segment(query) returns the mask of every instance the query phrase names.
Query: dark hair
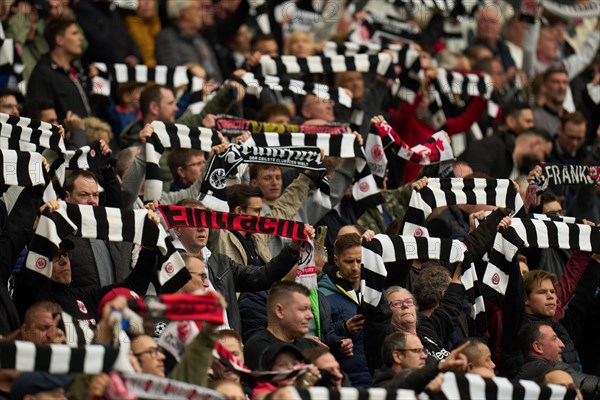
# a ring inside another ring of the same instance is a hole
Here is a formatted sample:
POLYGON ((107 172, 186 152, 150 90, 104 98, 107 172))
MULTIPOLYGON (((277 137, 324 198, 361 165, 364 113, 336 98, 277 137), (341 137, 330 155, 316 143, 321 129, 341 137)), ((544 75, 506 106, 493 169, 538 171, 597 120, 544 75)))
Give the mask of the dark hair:
POLYGON ((381 352, 383 362, 386 367, 390 368, 394 365, 393 352, 404 348, 406 344, 406 334, 400 332, 396 332, 387 336, 384 340, 382 346, 381 352))
POLYGON ((344 251, 350 248, 361 246, 361 236, 356 233, 348 233, 350 234, 345 234, 337 237, 334 246, 334 253, 337 257, 344 251))
POLYGON ((123 96, 128 93, 130 93, 137 89, 142 87, 146 87, 146 83, 139 82, 135 81, 127 81, 129 82, 124 82, 117 85, 117 89, 116 94, 118 102, 121 103, 123 102, 123 96))
POLYGON ((54 317, 54 314, 63 312, 61 306, 57 303, 50 301, 45 300, 41 300, 36 302, 29 307, 25 312, 23 319, 23 323, 27 326, 31 325, 35 317, 35 313, 39 311, 43 311, 51 313, 54 317))
POLYGON ((49 46, 50 51, 54 50, 56 46, 56 37, 65 33, 66 30, 72 25, 77 23, 76 19, 72 16, 67 14, 61 14, 57 16, 47 20, 44 31, 43 35, 45 39, 49 46))
POLYGON ((231 213, 236 207, 247 208, 249 199, 255 197, 263 198, 263 193, 258 187, 254 187, 249 185, 241 184, 236 184, 227 188, 227 200, 229 207, 231 213))
POLYGON ((517 335, 520 348, 523 355, 525 358, 529 354, 532 348, 534 342, 540 339, 540 328, 543 326, 547 326, 551 327, 550 323, 543 321, 531 321, 520 328, 517 335))
POLYGON ((477 61, 473 68, 473 70, 477 71, 481 71, 490 74, 492 73, 492 65, 495 61, 500 63, 502 62, 495 57, 487 57, 481 59, 477 61))
POLYGON ((412 292, 417 302, 420 309, 429 309, 434 307, 439 304, 443 296, 441 292, 447 289, 450 283, 451 279, 449 272, 447 269, 441 266, 433 266, 422 269, 415 281, 413 283, 412 292))
POLYGON ((555 64, 546 69, 542 75, 542 82, 545 83, 550 79, 551 75, 558 73, 565 74, 568 76, 568 73, 564 66, 563 66, 559 64, 555 64))
POLYGON ((206 159, 206 157, 203 151, 199 149, 189 149, 179 148, 171 151, 167 158, 167 163, 174 180, 178 180, 179 178, 177 171, 179 167, 185 168, 190 159, 195 156, 204 155, 206 159))
MULTIPOLYGON (((40 120, 42 111, 55 108, 53 101, 49 99, 45 98, 36 98, 27 101, 24 105, 22 110, 21 115, 32 119, 40 120)), ((0 97, 2 97, 1 93, 0 97)))
POLYGON ((13 96, 18 100, 16 101, 20 103, 23 101, 24 97, 19 91, 15 90, 5 87, 0 87, 0 98, 8 96, 13 96))
POLYGON ((272 103, 268 104, 261 108, 257 116, 257 121, 267 121, 274 116, 283 115, 289 118, 292 118, 291 112, 285 105, 278 103, 272 103))
POLYGON ((276 304, 280 303, 285 300, 290 300, 292 293, 297 293, 304 296, 309 297, 310 293, 308 289, 301 284, 297 283, 293 281, 280 281, 275 283, 271 286, 267 300, 267 311, 269 315, 272 315, 276 304))
POLYGON ((577 111, 570 113, 566 113, 560 118, 561 124, 563 128, 565 127, 567 123, 571 123, 577 125, 588 123, 587 122, 585 115, 579 111, 577 111))
POLYGON ((272 34, 268 34, 258 33, 252 38, 251 43, 251 49, 254 50, 256 46, 259 42, 269 41, 273 41, 277 42, 277 41, 276 37, 272 34))
POLYGON ((67 176, 65 180, 64 188, 65 192, 72 193, 74 189, 74 185, 76 180, 81 177, 87 179, 93 179, 97 184, 98 180, 93 172, 86 170, 78 169, 70 170, 70 172, 67 176))
POLYGON ((167 86, 155 84, 148 86, 141 92, 140 97, 140 109, 142 113, 142 116, 146 116, 148 114, 151 102, 160 103, 162 96, 161 89, 169 90, 169 91, 173 92, 173 89, 167 86))
POLYGON ((525 103, 516 103, 510 105, 504 109, 503 110, 503 121, 507 121, 506 120, 508 116, 512 116, 514 118, 518 118, 522 111, 527 110, 532 110, 531 106, 525 103))

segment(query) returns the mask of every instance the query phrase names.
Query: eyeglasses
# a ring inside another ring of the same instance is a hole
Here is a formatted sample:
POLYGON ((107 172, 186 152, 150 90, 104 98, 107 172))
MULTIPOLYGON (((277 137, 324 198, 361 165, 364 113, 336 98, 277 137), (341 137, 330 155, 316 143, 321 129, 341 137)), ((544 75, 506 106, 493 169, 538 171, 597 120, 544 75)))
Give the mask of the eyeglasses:
POLYGON ((143 351, 139 353, 134 353, 134 356, 139 358, 140 357, 145 354, 149 354, 152 359, 157 358, 159 352, 162 353, 158 347, 154 347, 147 350, 143 351))
POLYGON ((190 272, 190 275, 193 275, 198 277, 203 281, 209 280, 208 279, 208 274, 206 273, 204 273, 190 272))
POLYGON ((407 298, 409 299, 401 300, 394 300, 390 302, 389 301, 389 306, 395 308, 409 307, 414 305, 414 299, 412 298, 407 298))
POLYGON ((425 352, 425 349, 423 348, 414 348, 410 349, 396 349, 396 351, 406 351, 411 352, 415 354, 421 354, 425 352))
POLYGON ((555 210, 549 211, 546 213, 548 216, 555 217, 562 217, 564 214, 564 210, 560 209, 561 210, 555 210))
POLYGON ((185 168, 194 167, 200 167, 204 166, 206 162, 204 161, 197 161, 199 162, 192 163, 185 165, 185 168))

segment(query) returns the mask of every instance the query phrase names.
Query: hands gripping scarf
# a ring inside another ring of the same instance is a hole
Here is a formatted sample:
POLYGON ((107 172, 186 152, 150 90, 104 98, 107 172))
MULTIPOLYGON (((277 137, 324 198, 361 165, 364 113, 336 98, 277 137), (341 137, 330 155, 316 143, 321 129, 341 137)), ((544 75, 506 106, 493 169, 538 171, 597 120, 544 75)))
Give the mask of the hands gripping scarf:
POLYGON ((582 165, 563 165, 559 164, 541 163, 542 173, 539 177, 535 177, 531 183, 535 185, 538 193, 547 190, 549 186, 560 185, 600 185, 600 166, 582 165))
POLYGON ((471 179, 455 178, 429 178, 428 186, 419 191, 413 190, 405 217, 402 235, 430 236, 426 226, 426 220, 434 208, 445 206, 465 204, 492 205, 500 207, 509 208, 514 211, 516 216, 524 214, 523 202, 512 181, 505 179, 487 179, 475 178, 471 179))
POLYGON ((219 211, 229 211, 226 199, 226 178, 237 171, 237 167, 243 162, 248 163, 266 164, 319 172, 319 181, 314 196, 315 202, 331 209, 329 183, 326 176, 326 169, 322 162, 319 148, 302 146, 280 147, 257 147, 240 144, 231 144, 223 153, 213 155, 209 164, 200 190, 201 194, 199 199, 204 202, 207 207, 219 211))
POLYGON ((387 161, 384 150, 392 146, 395 155, 402 159, 422 165, 428 165, 453 160, 454 156, 447 134, 442 131, 436 133, 423 143, 416 146, 412 147, 405 143, 385 120, 381 123, 376 125, 371 124, 371 129, 367 137, 365 149, 370 168, 373 174, 381 178, 385 176, 387 161))
POLYGON ((354 182, 352 188, 352 194, 354 199, 357 203, 357 207, 364 209, 376 206, 384 202, 367 162, 364 149, 357 140, 356 136, 353 134, 331 135, 327 134, 309 134, 297 133, 283 134, 266 133, 262 134, 255 134, 244 143, 249 145, 266 146, 316 146, 323 150, 325 156, 339 157, 344 159, 349 158, 355 158, 355 167, 354 182))
POLYGON ((128 241, 136 244, 148 246, 156 246, 163 255, 167 258, 158 274, 160 284, 168 289, 172 287, 178 288, 185 283, 185 264, 183 260, 173 247, 164 229, 147 218, 147 210, 125 210, 116 208, 69 204, 61 201, 59 210, 52 212, 45 211, 41 216, 25 262, 26 267, 50 278, 52 274, 52 267, 51 260, 58 252, 60 244, 68 235, 75 234, 84 238, 114 241, 128 241))
POLYGON ((520 279, 519 267, 513 264, 513 260, 519 249, 524 247, 565 249, 586 251, 595 253, 600 251, 600 228, 582 224, 576 224, 563 222, 524 218, 513 218, 510 227, 497 233, 495 239, 493 248, 489 255, 489 261, 482 276, 482 291, 496 303, 502 305, 504 301, 504 297, 510 279, 520 279))
POLYGON ((325 125, 309 125, 281 124, 247 120, 227 115, 218 115, 216 121, 216 130, 225 135, 241 135, 248 131, 252 134, 261 133, 293 133, 297 132, 309 134, 325 133, 332 134, 338 134, 351 132, 347 124, 334 123, 325 125))
POLYGON ((461 280, 471 303, 471 317, 480 324, 485 324, 485 309, 482 297, 480 293, 476 270, 472 264, 472 260, 463 243, 457 240, 421 237, 397 236, 378 234, 369 242, 363 240, 362 249, 362 267, 361 290, 363 297, 363 304, 367 307, 376 307, 381 303, 389 268, 397 267, 395 261, 423 259, 433 259, 453 263, 462 262, 463 268, 461 280))
POLYGON ((221 142, 216 131, 207 128, 197 127, 189 127, 185 125, 175 124, 168 124, 157 121, 153 121, 152 126, 155 132, 147 140, 145 145, 146 153, 146 180, 144 190, 144 201, 159 200, 162 192, 162 177, 159 164, 160 159, 165 149, 177 149, 181 148, 190 149, 199 149, 205 152, 210 152, 212 147, 221 142))

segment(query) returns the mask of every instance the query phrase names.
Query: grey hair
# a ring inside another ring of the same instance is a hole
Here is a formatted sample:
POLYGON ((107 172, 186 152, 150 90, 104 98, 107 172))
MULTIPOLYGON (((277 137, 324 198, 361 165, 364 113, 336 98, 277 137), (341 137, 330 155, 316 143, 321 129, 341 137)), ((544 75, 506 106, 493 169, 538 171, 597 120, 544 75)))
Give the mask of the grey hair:
POLYGON ((397 292, 405 293, 415 300, 415 305, 414 305, 417 311, 418 311, 418 305, 414 296, 409 290, 398 285, 394 285, 389 287, 385 290, 384 294, 386 301, 386 305, 389 300, 389 296, 394 293, 397 292))
POLYGON ((173 20, 178 19, 181 15, 182 11, 190 6, 193 0, 171 0, 167 2, 167 15, 169 19, 173 20))
POLYGON ((402 332, 396 332, 386 336, 382 344, 382 359, 386 367, 390 368, 394 365, 393 352, 404 348, 406 344, 406 334, 402 332))
POLYGON ((413 288, 414 296, 420 308, 425 309, 429 309, 434 307, 439 304, 442 298, 442 291, 446 290, 450 284, 451 278, 447 269, 441 266, 432 266, 422 270, 417 278, 413 283, 413 288))

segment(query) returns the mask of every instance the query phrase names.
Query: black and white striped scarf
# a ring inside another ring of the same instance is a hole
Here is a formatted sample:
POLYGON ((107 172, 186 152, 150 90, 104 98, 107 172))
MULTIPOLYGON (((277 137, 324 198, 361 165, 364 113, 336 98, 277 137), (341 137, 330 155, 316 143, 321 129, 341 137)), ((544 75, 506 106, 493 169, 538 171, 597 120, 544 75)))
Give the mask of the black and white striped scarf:
POLYGON ((87 345, 74 348, 67 345, 36 345, 32 342, 17 341, 10 343, 0 342, 0 369, 15 369, 21 372, 43 371, 59 375, 75 373, 82 373, 94 375, 104 372, 117 371, 132 372, 132 368, 127 358, 128 346, 117 348, 108 347, 103 345, 87 345))
POLYGON ((32 186, 43 185, 46 183, 45 172, 42 160, 44 159, 41 154, 34 152, 28 152, 5 149, 0 149, 0 166, 1 170, 0 177, 0 185, 25 186, 32 186))
POLYGON ((477 273, 464 244, 457 240, 434 238, 378 234, 369 242, 363 240, 362 249, 362 266, 361 289, 364 303, 372 307, 377 307, 382 299, 389 268, 393 268, 396 261, 423 259, 433 259, 452 263, 463 262, 461 281, 468 295, 471 305, 471 317, 481 322, 484 317, 485 307, 479 288, 477 273))
POLYGON ((158 121, 153 121, 152 125, 154 132, 151 137, 147 139, 145 146, 146 152, 146 178, 144 190, 144 201, 159 200, 161 195, 163 183, 159 163, 161 157, 165 149, 199 149, 205 152, 210 152, 212 147, 221 143, 216 131, 211 129, 200 127, 190 127, 185 125, 175 124, 169 124, 158 121))
POLYGON ((28 118, 0 113, 0 135, 2 148, 7 148, 15 150, 34 151, 41 151, 41 149, 53 149, 63 154, 66 150, 64 141, 60 134, 58 128, 48 123, 28 118))
POLYGON ((25 267, 51 278, 52 274, 52 259, 58 252, 60 244, 65 237, 74 234, 89 239, 97 239, 117 242, 126 241, 141 245, 156 246, 166 259, 158 273, 159 283, 167 289, 178 288, 186 282, 185 263, 179 254, 172 245, 164 229, 147 218, 147 210, 128 210, 106 207, 97 207, 89 205, 68 204, 60 200, 60 208, 54 212, 45 212, 41 215, 25 261, 25 267))
POLYGON ((466 96, 473 97, 478 96, 486 99, 490 99, 493 89, 493 84, 489 75, 480 75, 472 73, 463 73, 455 71, 450 71, 439 68, 435 79, 438 84, 442 94, 447 97, 449 101, 461 108, 465 106, 461 102, 466 96))
POLYGON ((390 390, 379 388, 360 389, 349 387, 345 387, 338 390, 320 387, 313 387, 306 389, 297 389, 298 400, 378 400, 383 399, 412 400, 416 398, 428 398, 434 400, 492 400, 503 399, 526 400, 573 400, 578 399, 575 390, 566 388, 560 385, 541 385, 533 381, 526 380, 512 381, 502 377, 486 378, 472 374, 462 374, 451 372, 445 372, 441 392, 437 393, 427 392, 426 397, 425 394, 417 396, 414 391, 405 389, 390 390))
POLYGON ((313 199, 324 207, 331 208, 329 183, 326 176, 326 169, 322 162, 319 148, 303 146, 278 147, 259 147, 240 144, 232 144, 222 153, 213 155, 208 166, 200 191, 200 199, 207 207, 216 211, 229 211, 226 199, 226 178, 235 172, 241 163, 264 164, 319 172, 319 181, 313 199))
POLYGON ((314 134, 292 133, 285 134, 269 133, 264 133, 260 134, 254 134, 245 143, 249 145, 266 146, 316 146, 324 150, 324 156, 330 156, 344 158, 355 158, 355 167, 354 182, 352 188, 352 195, 358 206, 362 209, 367 209, 382 204, 384 201, 381 195, 374 177, 369 167, 364 149, 356 139, 355 134, 314 134))
POLYGON ((282 75, 303 73, 307 78, 314 74, 327 74, 354 71, 376 74, 387 77, 393 77, 392 58, 390 54, 384 53, 380 53, 374 56, 366 54, 359 54, 347 57, 342 55, 338 55, 330 57, 320 56, 311 56, 304 58, 289 56, 272 57, 265 55, 261 57, 258 69, 261 75, 282 76, 282 75))
POLYGON ((560 164, 542 163, 542 173, 539 177, 535 177, 531 182, 537 186, 537 192, 542 192, 548 189, 549 186, 562 185, 600 185, 600 166, 582 165, 562 165, 560 164))
POLYGON ((352 99, 344 89, 340 87, 333 87, 319 83, 312 83, 301 80, 284 77, 274 76, 262 76, 247 72, 241 78, 246 88, 246 93, 259 98, 264 87, 267 87, 273 91, 291 93, 300 96, 305 96, 308 94, 313 94, 323 100, 330 100, 347 108, 351 108, 352 104, 352 99))
POLYGON ((389 3, 401 8, 409 9, 412 15, 416 13, 431 13, 434 11, 441 11, 444 16, 455 16, 460 15, 473 16, 478 7, 487 3, 493 3, 493 1, 480 1, 452 0, 387 0, 389 3))
POLYGON ((111 82, 118 84, 132 81, 140 83, 154 82, 158 84, 176 88, 186 85, 190 93, 194 93, 202 91, 204 80, 193 75, 187 67, 183 66, 172 68, 164 66, 149 67, 144 65, 130 66, 126 64, 115 64, 93 63, 100 73, 92 79, 92 87, 95 94, 106 96, 110 96, 111 92, 111 82))
POLYGON ((497 233, 493 248, 489 255, 489 261, 482 276, 482 290, 493 300, 499 304, 503 304, 503 300, 509 280, 513 278, 520 278, 519 268, 511 262, 519 249, 524 247, 565 249, 586 251, 596 253, 600 251, 600 228, 582 224, 575 224, 563 222, 524 218, 512 218, 512 222, 510 227, 497 233))
POLYGON ((469 179, 457 178, 430 178, 427 186, 419 191, 413 190, 405 218, 402 234, 410 236, 430 236, 426 227, 426 219, 436 207, 466 204, 486 205, 510 208, 518 216, 524 213, 523 202, 512 181, 507 179, 491 179, 473 178, 469 179))

